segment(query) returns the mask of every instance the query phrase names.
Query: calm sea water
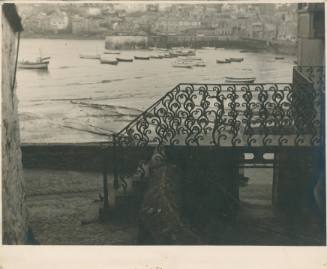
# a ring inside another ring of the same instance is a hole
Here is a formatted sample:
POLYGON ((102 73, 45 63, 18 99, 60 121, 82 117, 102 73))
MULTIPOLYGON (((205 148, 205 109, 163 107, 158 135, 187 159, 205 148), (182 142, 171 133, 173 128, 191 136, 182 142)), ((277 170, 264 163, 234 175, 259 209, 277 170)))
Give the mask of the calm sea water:
MULTIPOLYGON (((126 124, 177 84, 183 82, 206 83, 224 83, 224 76, 256 76, 256 82, 291 82, 292 69, 295 56, 284 56, 285 60, 275 60, 275 54, 269 53, 242 53, 238 50, 226 49, 215 49, 197 50, 197 57, 201 57, 206 62, 206 67, 199 67, 191 69, 176 68, 172 67, 172 62, 176 59, 152 59, 148 61, 135 61, 131 63, 120 63, 116 66, 108 65, 103 65, 97 60, 79 59, 79 53, 100 53, 104 48, 104 41, 96 40, 59 40, 37 39, 22 39, 19 54, 19 59, 32 59, 40 55, 51 57, 49 68, 48 72, 33 70, 17 70, 17 89, 19 101, 19 111, 22 142, 28 143, 47 142, 88 142, 109 140, 108 135, 123 128, 126 124), (224 59, 230 57, 243 57, 245 61, 241 63, 223 64, 216 64, 216 59, 224 59)), ((136 55, 150 55, 155 53, 149 51, 122 51, 119 57, 132 57, 136 55)))

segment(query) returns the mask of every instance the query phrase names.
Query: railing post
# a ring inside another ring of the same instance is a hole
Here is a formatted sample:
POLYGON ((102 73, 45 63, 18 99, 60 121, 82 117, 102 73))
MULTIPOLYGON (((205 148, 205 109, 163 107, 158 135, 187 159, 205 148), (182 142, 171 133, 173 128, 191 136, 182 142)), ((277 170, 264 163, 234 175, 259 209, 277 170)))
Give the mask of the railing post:
POLYGON ((114 134, 113 137, 113 169, 114 177, 114 181, 113 185, 115 190, 117 190, 119 186, 118 182, 118 178, 117 163, 117 145, 116 134, 114 134))
POLYGON ((107 149, 106 147, 103 153, 103 205, 104 213, 106 213, 109 207, 108 200, 108 188, 107 171, 107 149))

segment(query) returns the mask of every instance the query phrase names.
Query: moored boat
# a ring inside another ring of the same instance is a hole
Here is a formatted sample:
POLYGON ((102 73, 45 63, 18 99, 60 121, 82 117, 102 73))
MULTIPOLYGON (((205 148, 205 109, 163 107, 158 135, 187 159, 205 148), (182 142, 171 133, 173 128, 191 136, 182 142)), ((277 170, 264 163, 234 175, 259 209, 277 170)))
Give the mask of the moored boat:
POLYGON ((226 60, 216 60, 216 63, 221 64, 230 63, 232 62, 228 59, 224 59, 226 60))
POLYGON ((190 68, 188 69, 192 68, 192 65, 191 65, 187 63, 180 63, 176 62, 172 64, 173 67, 178 68, 190 68))
POLYGON ((107 64, 116 65, 118 64, 118 60, 113 58, 107 57, 106 56, 105 54, 101 56, 100 60, 101 64, 107 64))
POLYGON ((37 62, 26 61, 22 61, 18 63, 18 68, 23 69, 48 69, 49 61, 37 62))
POLYGON ((225 82, 228 83, 237 84, 241 84, 254 83, 254 82, 256 78, 252 77, 244 78, 246 77, 225 77, 225 82))
POLYGON ((104 54, 113 54, 117 55, 121 53, 118 51, 114 51, 106 50, 105 49, 104 54))
POLYGON ((199 67, 206 67, 206 64, 202 61, 200 61, 196 63, 195 62, 194 66, 199 67))
POLYGON ((176 57, 168 53, 167 54, 163 54, 162 58, 163 57, 164 58, 172 58, 176 57))
POLYGON ((228 59, 232 62, 241 62, 245 59, 243 58, 230 58, 228 59))
POLYGON ((202 61, 202 58, 198 57, 191 56, 183 57, 185 56, 180 56, 179 55, 178 60, 185 61, 202 61))
POLYGON ((205 67, 206 65, 202 58, 191 56, 189 56, 185 57, 181 56, 177 58, 177 62, 188 64, 192 66, 199 67, 205 67))
POLYGON ((41 62, 45 62, 50 60, 52 58, 48 56, 46 57, 41 57, 39 58, 41 62))
POLYGON ((191 49, 186 49, 174 48, 169 51, 170 55, 174 57, 183 56, 195 56, 195 50, 191 49))
POLYGON ((275 59, 278 60, 283 60, 285 58, 281 56, 276 56, 275 59))
POLYGON ((153 59, 161 59, 165 56, 159 55, 151 55, 150 58, 153 59))
POLYGON ((117 57, 116 60, 120 62, 133 62, 133 59, 131 58, 121 58, 117 57))
POLYGON ((98 54, 80 54, 80 58, 83 59, 100 59, 100 55, 98 54))
POLYGON ((37 57, 35 61, 29 61, 25 60, 18 62, 18 68, 23 69, 48 69, 48 66, 50 62, 50 57, 37 57))
POLYGON ((134 56, 134 59, 137 60, 150 60, 150 57, 148 56, 134 56))

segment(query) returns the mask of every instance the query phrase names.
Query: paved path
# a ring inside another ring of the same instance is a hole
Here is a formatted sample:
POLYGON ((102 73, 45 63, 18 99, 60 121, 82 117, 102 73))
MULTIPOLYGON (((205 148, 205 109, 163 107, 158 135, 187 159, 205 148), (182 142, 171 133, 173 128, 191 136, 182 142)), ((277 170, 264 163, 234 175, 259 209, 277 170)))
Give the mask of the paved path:
POLYGON ((24 173, 26 184, 27 204, 29 213, 30 225, 35 237, 41 244, 62 245, 89 245, 116 244, 120 245, 135 244, 138 232, 137 221, 136 219, 115 220, 105 224, 98 221, 100 203, 98 194, 102 192, 102 179, 101 174, 83 172, 25 169, 24 173), (83 221, 91 223, 84 225, 80 224, 83 221))
MULTIPOLYGON (((135 210, 130 214, 123 210, 125 217, 115 218, 107 223, 102 223, 98 221, 100 203, 98 194, 102 192, 102 175, 96 173, 33 169, 24 169, 26 184, 27 203, 31 227, 36 239, 42 244, 61 245, 135 245, 138 233, 138 227, 135 210), (82 226, 82 222, 90 223, 82 226)), ((241 208, 235 222, 227 225, 219 225, 214 221, 203 228, 208 237, 209 244, 235 245, 322 245, 324 241, 317 220, 305 217, 301 219, 292 219, 275 212, 271 205, 272 169, 247 169, 244 174, 250 178, 249 185, 240 189, 241 208)), ((109 186, 112 186, 112 178, 109 176, 109 186)))

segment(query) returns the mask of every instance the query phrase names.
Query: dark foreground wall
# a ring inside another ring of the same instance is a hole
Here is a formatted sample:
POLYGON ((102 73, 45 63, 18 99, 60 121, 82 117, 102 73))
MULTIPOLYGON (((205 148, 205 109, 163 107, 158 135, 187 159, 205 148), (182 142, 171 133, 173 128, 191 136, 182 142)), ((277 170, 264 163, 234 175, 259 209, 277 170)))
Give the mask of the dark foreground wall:
POLYGON ((19 18, 14 4, 2 4, 1 18, 2 16, 2 81, 1 83, 2 91, 1 95, 2 99, 2 118, 1 122, 2 134, 2 200, 2 240, 3 244, 22 244, 26 242, 27 228, 27 213, 25 203, 24 183, 22 169, 20 145, 19 120, 18 117, 18 102, 16 94, 15 79, 15 65, 17 53, 18 33, 22 30, 19 18))
MULTIPOLYGON (((22 154, 23 168, 30 168, 54 169, 63 170, 92 171, 103 171, 104 163, 106 165, 108 173, 113 171, 114 153, 113 146, 99 143, 84 143, 82 144, 24 144, 21 146, 22 154)), ((117 151, 117 155, 120 156, 124 154, 126 166, 125 167, 132 169, 137 166, 138 162, 142 160, 150 159, 153 148, 124 148, 124 151, 117 151)))

